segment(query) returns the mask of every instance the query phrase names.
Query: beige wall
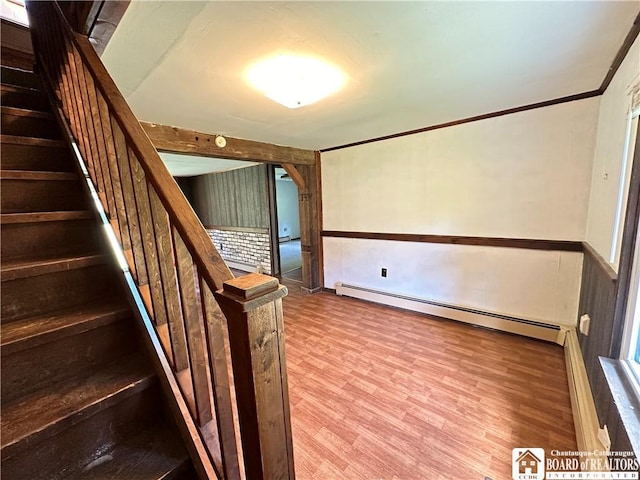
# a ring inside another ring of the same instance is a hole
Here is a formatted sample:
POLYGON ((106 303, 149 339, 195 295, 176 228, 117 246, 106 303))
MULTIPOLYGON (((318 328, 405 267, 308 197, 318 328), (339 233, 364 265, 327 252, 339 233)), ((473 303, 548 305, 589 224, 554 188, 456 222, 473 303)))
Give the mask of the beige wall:
MULTIPOLYGON (((592 98, 480 121, 322 154, 323 210, 323 229, 334 230, 574 240, 584 240, 599 99, 592 98)), ((331 288, 337 281, 555 324, 574 324, 576 318, 582 254, 503 248, 324 238, 325 286, 331 288), (388 268, 388 278, 380 277, 381 267, 388 268)))
MULTIPOLYGON (((620 184, 621 169, 623 161, 628 114, 630 105, 629 87, 637 82, 640 69, 640 37, 635 42, 600 101, 596 146, 594 158, 586 240, 608 261, 610 257, 620 184)), ((619 257, 619 249, 617 247, 612 265, 617 272, 619 257)))

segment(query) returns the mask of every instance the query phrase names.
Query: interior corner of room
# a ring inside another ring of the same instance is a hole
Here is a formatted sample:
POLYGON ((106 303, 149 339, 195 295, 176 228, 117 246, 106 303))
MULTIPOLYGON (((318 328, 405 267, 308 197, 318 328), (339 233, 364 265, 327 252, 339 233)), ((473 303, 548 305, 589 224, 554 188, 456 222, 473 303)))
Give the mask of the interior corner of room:
MULTIPOLYGON (((600 415, 576 420, 590 423, 591 431, 619 421, 592 386, 603 378, 598 357, 612 355, 611 337, 614 319, 612 297, 615 293, 632 159, 625 158, 629 133, 629 91, 637 81, 640 53, 635 25, 611 62, 616 75, 606 74, 601 85, 585 92, 408 131, 337 145, 313 146, 320 150, 316 172, 321 200, 317 224, 319 242, 309 271, 314 270, 319 283, 304 286, 322 288, 336 293, 554 342, 568 349, 582 349, 581 355, 567 355, 567 360, 582 358, 586 367, 569 367, 569 373, 584 372, 590 380, 571 380, 582 385, 580 396, 588 406, 596 404, 600 415), (603 334, 587 335, 578 330, 578 317, 590 314, 592 330, 603 334), (566 340, 569 331, 577 332, 578 343, 566 340)), ((162 154, 171 171, 182 177, 179 182, 224 258, 239 271, 260 271, 301 280, 299 232, 303 198, 288 172, 279 165, 242 163, 217 168, 215 162, 234 162, 207 158, 204 174, 183 173, 177 163, 204 165, 202 158, 179 156, 175 152, 162 154), (266 247, 255 254, 233 246, 233 236, 265 235, 250 245, 266 247), (291 250, 295 252, 295 268, 289 266, 291 250)))
MULTIPOLYGON (((283 386, 286 442, 293 442, 288 416, 291 412, 300 478, 392 478, 394 470, 434 478, 482 469, 506 477, 511 460, 491 457, 524 445, 507 445, 508 439, 535 438, 549 448, 556 442, 584 452, 633 452, 640 459, 640 256, 640 14, 637 2, 601 2, 368 2, 341 2, 134 2, 101 2, 111 7, 95 12, 93 44, 137 130, 179 198, 218 267, 232 278, 209 290, 209 308, 245 279, 260 277, 278 303, 288 290, 275 327, 284 364, 284 327, 291 364, 275 375, 283 386), (276 59, 305 48, 345 69, 342 88, 315 104, 279 102, 274 96, 250 87, 246 78, 250 64, 277 51, 276 59), (468 459, 454 458, 442 445, 463 446, 468 459), (500 408, 520 419, 511 429, 500 408), (428 445, 431 465, 419 464, 428 445), (464 433, 465 415, 475 431, 464 433), (389 457, 375 457, 372 445, 389 457), (504 421, 495 431, 490 421, 504 421), (415 455, 404 460, 403 448, 415 455)), ((20 70, 35 63, 27 27, 2 20, 2 58, 20 70)), ((191 281, 207 261, 192 261, 186 274, 169 261, 163 267, 191 281)), ((186 253, 186 243, 170 243, 165 251, 186 253)), ((189 289, 193 305, 207 303, 189 289)), ((161 330, 167 343, 176 332, 161 330)), ((206 284, 204 277, 196 276, 197 289, 206 284)), ((14 114, 3 106, 3 120, 14 114)), ((153 175, 137 171, 143 181, 153 175)))

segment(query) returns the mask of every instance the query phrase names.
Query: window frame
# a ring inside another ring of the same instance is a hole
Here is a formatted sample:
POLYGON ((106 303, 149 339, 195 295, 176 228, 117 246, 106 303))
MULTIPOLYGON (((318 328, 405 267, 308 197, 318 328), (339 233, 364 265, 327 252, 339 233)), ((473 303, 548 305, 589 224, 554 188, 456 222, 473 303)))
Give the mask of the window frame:
POLYGON ((617 359, 635 397, 636 401, 640 404, 640 364, 629 357, 640 341, 638 337, 640 330, 640 298, 638 297, 640 286, 640 203, 640 105, 637 101, 640 95, 640 81, 636 78, 629 90, 630 97, 624 148, 624 155, 620 181, 620 190, 616 214, 616 228, 612 233, 612 257, 619 252, 618 263, 619 264, 614 327, 610 358, 617 359))

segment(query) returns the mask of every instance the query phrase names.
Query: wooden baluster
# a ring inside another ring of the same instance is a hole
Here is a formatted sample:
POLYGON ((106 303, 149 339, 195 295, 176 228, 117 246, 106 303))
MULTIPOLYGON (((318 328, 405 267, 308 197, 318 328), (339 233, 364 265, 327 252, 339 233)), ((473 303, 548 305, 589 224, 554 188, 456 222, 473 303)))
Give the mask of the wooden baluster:
POLYGON ((59 19, 55 18, 52 22, 58 35, 54 35, 54 40, 56 48, 59 52, 59 57, 58 61, 61 69, 64 86, 65 96, 66 98, 64 104, 66 116, 71 130, 77 140, 79 137, 79 120, 74 103, 74 97, 69 66, 69 61, 67 53, 67 47, 61 27, 59 23, 59 19))
POLYGON ((229 376, 224 339, 226 331, 226 320, 213 296, 212 291, 201 276, 199 280, 201 299, 205 319, 204 324, 209 354, 209 367, 213 389, 213 395, 217 426, 218 439, 220 446, 224 476, 226 480, 240 480, 239 462, 237 449, 231 397, 230 393, 229 376))
POLYGON ((194 260, 202 271, 202 275, 213 285, 220 288, 225 280, 233 277, 229 268, 216 250, 197 217, 188 204, 184 196, 166 168, 150 140, 123 97, 86 37, 75 35, 75 40, 85 62, 98 82, 98 86, 108 103, 113 118, 121 125, 126 127, 125 135, 128 143, 142 163, 149 182, 155 187, 175 228, 184 235, 184 240, 190 251, 195 254, 194 260))
POLYGON ((48 43, 54 53, 50 60, 50 61, 54 63, 55 74, 59 84, 59 100, 61 101, 62 109, 69 123, 71 124, 69 113, 70 105, 69 94, 64 63, 63 50, 60 41, 61 32, 59 32, 55 19, 51 18, 48 22, 51 26, 48 43))
POLYGON ((97 145, 90 108, 84 73, 84 67, 79 53, 73 46, 73 54, 78 82, 80 95, 80 109, 83 113, 85 121, 88 155, 92 160, 93 165, 95 172, 94 184, 104 209, 108 213, 108 205, 106 199, 106 189, 102 171, 102 167, 97 149, 97 145))
POLYGON ((123 197, 119 168, 115 152, 115 147, 108 107, 100 91, 96 89, 96 95, 98 103, 98 109, 101 119, 102 131, 106 149, 108 168, 111 178, 112 190, 113 188, 115 216, 112 219, 111 223, 118 236, 123 250, 126 251, 131 251, 131 242, 128 224, 123 197))
POLYGON ((276 479, 295 479, 284 343, 284 333, 282 309, 282 299, 287 293, 286 287, 280 286, 277 279, 261 274, 250 274, 224 282, 224 287, 214 294, 227 319, 240 427, 246 476, 247 480, 276 479))
POLYGON ((61 104, 61 108, 67 117, 68 107, 68 93, 66 89, 64 74, 63 59, 61 54, 62 52, 58 42, 59 38, 59 34, 53 20, 51 20, 50 38, 48 42, 53 53, 50 60, 54 65, 54 72, 58 86, 58 98, 61 104))
MULTIPOLYGON (((174 256, 168 216, 154 188, 148 185, 149 196, 159 260, 167 312, 168 332, 170 339, 170 345, 165 345, 165 350, 172 361, 172 365, 176 372, 181 372, 189 367, 189 362, 186 341, 186 337, 177 285, 177 274, 173 260, 174 256)), ((163 330, 161 325, 158 330, 163 330)))
POLYGON ((109 219, 116 219, 114 194, 113 189, 106 150, 101 118, 98 108, 98 102, 93 78, 87 69, 83 68, 87 97, 87 111, 90 115, 92 127, 89 129, 93 131, 95 142, 95 148, 97 161, 100 165, 105 190, 106 204, 105 210, 109 219))
MULTIPOLYGON (((62 101, 64 94, 62 88, 61 65, 55 41, 57 33, 51 19, 46 23, 52 26, 47 29, 47 33, 43 36, 38 33, 36 40, 37 46, 34 45, 34 51, 41 51, 40 57, 42 58, 43 52, 47 60, 42 62, 46 65, 44 69, 53 83, 53 90, 58 100, 62 101)), ((50 17, 50 15, 45 16, 50 17)))
POLYGON ((76 69, 72 43, 66 34, 64 36, 68 61, 67 62, 71 79, 73 95, 72 101, 75 111, 77 120, 77 131, 75 133, 78 146, 81 153, 93 180, 96 181, 96 174, 88 143, 86 123, 83 111, 79 84, 76 69))
MULTIPOLYGON (((53 55, 51 43, 51 38, 53 35, 51 29, 42 30, 32 29, 31 32, 33 46, 33 50, 39 54, 39 65, 48 75, 51 80, 55 81, 54 69, 56 64, 53 59, 53 55)), ((40 12, 29 9, 29 13, 35 20, 37 24, 42 25, 41 15, 39 15, 40 12)), ((55 86, 54 84, 54 93, 56 93, 55 86)))
POLYGON ((208 365, 203 329, 200 303, 196 291, 196 281, 194 265, 191 256, 178 232, 174 228, 173 238, 180 296, 189 352, 190 366, 195 404, 195 412, 192 412, 200 427, 212 420, 211 387, 209 382, 208 365))
POLYGON ((139 223, 145 256, 147 273, 153 311, 152 317, 156 325, 164 325, 167 321, 166 310, 163 292, 163 287, 159 264, 159 259, 149 201, 149 196, 146 177, 138 160, 133 152, 129 149, 129 158, 135 197, 138 213, 139 223))
POLYGON ((131 241, 131 250, 124 252, 137 284, 139 287, 148 285, 146 268, 138 219, 130 167, 128 155, 128 150, 123 133, 116 121, 112 119, 111 124, 115 150, 118 166, 126 216, 127 216, 131 241))

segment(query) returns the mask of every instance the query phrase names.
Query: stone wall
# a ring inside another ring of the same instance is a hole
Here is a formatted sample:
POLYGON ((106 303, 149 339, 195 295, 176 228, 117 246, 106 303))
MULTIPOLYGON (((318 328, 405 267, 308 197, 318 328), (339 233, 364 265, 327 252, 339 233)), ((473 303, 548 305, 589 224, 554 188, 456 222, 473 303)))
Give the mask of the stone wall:
POLYGON ((225 261, 242 265, 244 270, 255 272, 260 266, 263 273, 271 274, 271 264, 270 241, 268 232, 207 229, 207 232, 221 255, 225 261))

